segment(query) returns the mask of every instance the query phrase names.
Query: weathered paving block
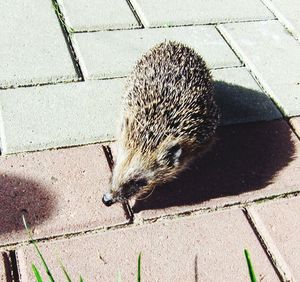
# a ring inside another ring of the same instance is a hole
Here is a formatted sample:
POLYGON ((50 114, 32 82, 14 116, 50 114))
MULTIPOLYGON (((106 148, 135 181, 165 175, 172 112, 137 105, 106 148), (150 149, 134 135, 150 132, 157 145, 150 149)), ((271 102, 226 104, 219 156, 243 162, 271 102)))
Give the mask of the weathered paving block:
POLYGON ((298 41, 290 35, 278 21, 271 21, 269 22, 256 22, 229 24, 221 25, 219 28, 223 34, 236 51, 251 69, 258 78, 264 87, 279 105, 287 116, 294 116, 300 114, 300 87, 299 83, 300 79, 300 46, 298 41))
POLYGON ((62 7, 68 24, 76 31, 94 31, 96 30, 129 28, 138 27, 138 23, 129 6, 128 5, 126 0, 119 0, 115 1, 105 0, 98 0, 84 1, 77 0, 73 1, 69 0, 60 0, 61 6, 62 7))
POLYGON ((116 116, 119 112, 121 95, 123 91, 123 79, 111 80, 95 81, 67 84, 9 90, 2 91, 0 96, 1 110, 1 130, 2 152, 5 154, 26 151, 42 150, 42 149, 99 142, 112 139, 115 131, 116 116))
POLYGON ((0 88, 12 87, 13 86, 54 82, 61 81, 73 81, 78 79, 62 30, 56 15, 51 5, 51 1, 41 1, 38 5, 33 1, 29 0, 21 1, 13 0, 11 1, 4 1, 1 3, 0 16, 0 36, 1 40, 0 53, 1 70, 0 71, 0 88))
POLYGON ((290 122, 295 131, 299 138, 300 138, 300 117, 295 117, 291 119, 290 118, 290 122))
MULTIPOLYGON (((279 250, 281 256, 291 274, 290 275, 294 277, 294 281, 298 281, 300 277, 299 260, 296 259, 300 254, 299 234, 300 230, 299 222, 300 218, 300 198, 296 196, 296 198, 266 203, 254 206, 255 216, 258 217, 268 234, 262 234, 266 239, 270 238, 276 249, 279 250)), ((261 226, 257 226, 258 230, 261 230, 261 226)))
POLYGON ((249 122, 258 121, 278 119, 282 117, 281 114, 268 96, 262 91, 248 71, 243 68, 233 68, 231 69, 226 69, 214 70, 212 73, 215 82, 216 100, 221 109, 222 120, 222 124, 229 124, 249 122))
POLYGON ((118 207, 106 208, 101 201, 103 193, 108 190, 110 173, 101 145, 90 145, 80 147, 6 156, 1 156, 0 163, 0 245, 29 239, 22 223, 22 215, 23 213, 34 232, 34 236, 39 238, 83 231, 118 224, 126 221, 122 210, 118 207))
POLYGON ((237 66, 241 65, 241 63, 214 27, 210 26, 204 27, 181 27, 173 28, 151 29, 112 31, 83 34, 76 34, 74 37, 74 44, 83 64, 83 70, 86 78, 93 79, 126 76, 143 53, 156 44, 168 40, 176 40, 184 43, 194 48, 200 54, 204 57, 210 67, 215 68, 237 66))
POLYGON ((300 39, 300 20, 299 16, 300 12, 300 8, 299 1, 297 0, 287 0, 283 1, 279 0, 262 0, 268 7, 279 19, 293 34, 293 35, 299 39, 300 39))
MULTIPOLYGON (((57 258, 61 260, 74 280, 78 279, 80 273, 85 281, 114 281, 120 271, 122 281, 135 281, 137 273, 137 255, 142 252, 141 276, 144 281, 249 281, 249 275, 243 251, 246 247, 250 252, 258 279, 262 279, 266 281, 279 281, 277 276, 265 253, 242 212, 238 209, 226 212, 221 212, 188 218, 156 223, 138 227, 121 229, 92 235, 39 244, 41 250, 57 281, 63 281, 64 277, 59 265, 57 258)), ((21 247, 17 252, 22 277, 23 281, 34 281, 30 263, 35 262, 42 272, 43 268, 32 246, 21 247)))
POLYGON ((1 282, 5 282, 7 281, 6 278, 5 266, 3 256, 5 254, 0 252, 0 280, 1 282))
MULTIPOLYGON (((211 150, 192 164, 191 168, 180 175, 176 180, 155 189, 150 197, 135 202, 133 206, 136 218, 153 218, 166 215, 200 209, 220 207, 237 203, 253 201, 253 200, 289 192, 298 191, 300 186, 300 142, 285 121, 274 121, 270 122, 251 123, 239 125, 224 126, 218 129, 216 143, 211 150)), ((114 155, 118 154, 114 147, 114 155)))
POLYGON ((166 0, 154 0, 150 1, 144 0, 131 0, 134 6, 145 25, 150 27, 178 25, 195 24, 201 24, 227 22, 238 21, 255 20, 270 19, 274 18, 271 12, 258 0, 253 1, 241 0, 228 0, 222 1, 214 0, 210 1, 200 0, 191 0, 187 1, 183 0, 174 0, 170 1, 166 0))

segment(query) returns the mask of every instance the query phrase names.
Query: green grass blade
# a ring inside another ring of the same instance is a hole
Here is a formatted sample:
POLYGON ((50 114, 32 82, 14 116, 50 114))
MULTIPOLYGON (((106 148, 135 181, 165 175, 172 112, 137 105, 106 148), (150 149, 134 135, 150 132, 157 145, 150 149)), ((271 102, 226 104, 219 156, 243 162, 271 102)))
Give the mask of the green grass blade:
POLYGON ((38 282, 43 282, 42 278, 38 270, 34 264, 32 262, 32 270, 34 274, 37 281, 38 282))
POLYGON ((81 275, 80 276, 80 282, 83 282, 83 279, 81 275))
POLYGON ((66 279, 68 282, 72 282, 72 281, 68 273, 67 272, 67 271, 64 265, 60 262, 61 269, 62 269, 65 275, 66 279))
POLYGON ((137 281, 140 282, 141 282, 141 254, 140 252, 138 259, 138 272, 137 281))
POLYGON ((257 281, 253 267, 250 257, 250 255, 247 249, 245 249, 244 252, 246 259, 248 267, 250 277, 251 281, 252 282, 257 282, 257 281))
POLYGON ((44 268, 47 274, 50 281, 50 282, 54 282, 54 279, 46 263, 46 262, 43 257, 37 245, 35 240, 33 238, 31 232, 28 227, 25 218, 23 214, 22 219, 23 217, 23 223, 28 234, 31 242, 36 250, 42 262, 44 268))

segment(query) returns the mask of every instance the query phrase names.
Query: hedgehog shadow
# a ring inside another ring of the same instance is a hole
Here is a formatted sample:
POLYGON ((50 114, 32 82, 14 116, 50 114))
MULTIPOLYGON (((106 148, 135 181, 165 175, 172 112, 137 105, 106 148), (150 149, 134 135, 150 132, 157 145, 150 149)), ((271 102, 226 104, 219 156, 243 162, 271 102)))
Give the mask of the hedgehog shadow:
POLYGON ((143 210, 152 209, 161 209, 169 207, 198 204, 211 199, 242 194, 246 192, 262 189, 269 185, 280 170, 293 160, 295 149, 291 136, 292 132, 286 122, 278 120, 270 122, 266 121, 251 123, 238 124, 247 116, 247 123, 259 115, 264 119, 268 120, 273 110, 273 116, 280 117, 279 113, 268 97, 262 93, 236 85, 229 84, 222 82, 216 82, 216 97, 222 113, 222 124, 227 126, 220 126, 217 131, 217 140, 212 149, 203 156, 195 160, 189 169, 180 174, 176 180, 156 188, 148 198, 136 202, 132 210, 137 213, 143 210), (255 103, 266 108, 260 110, 253 106, 255 103), (228 125, 230 120, 236 125, 228 125), (246 101, 252 101, 251 105, 246 101))
MULTIPOLYGON (((22 215, 24 215, 28 224, 33 227, 41 223, 50 216, 54 208, 54 201, 53 195, 50 194, 44 186, 34 181, 26 179, 2 172, 0 175, 0 236, 3 234, 7 234, 23 230, 25 229, 22 220, 22 215)), ((12 234, 11 234, 9 241, 15 241, 12 234)), ((1 237, 0 238, 0 245, 1 243, 1 237)))

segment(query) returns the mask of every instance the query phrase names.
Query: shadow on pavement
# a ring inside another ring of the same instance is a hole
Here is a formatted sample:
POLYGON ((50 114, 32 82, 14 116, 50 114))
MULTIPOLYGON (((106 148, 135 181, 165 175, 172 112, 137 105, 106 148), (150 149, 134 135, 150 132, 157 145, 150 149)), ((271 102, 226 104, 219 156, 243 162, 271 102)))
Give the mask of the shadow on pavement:
MULTIPOLYGON (((132 211, 137 212, 148 209, 161 209, 173 206, 177 206, 197 204, 210 199, 239 194, 263 188, 270 184, 277 173, 292 161, 295 152, 294 145, 291 139, 292 133, 286 121, 276 121, 241 124, 222 126, 217 129, 217 139, 216 143, 211 150, 202 157, 196 160, 187 171, 183 172, 176 180, 155 189, 151 196, 144 200, 136 201, 132 211)), ((245 101, 253 101, 253 97, 246 96, 260 95, 259 99, 255 98, 258 104, 263 103, 268 97, 252 90, 247 91, 247 89, 239 86, 227 85, 223 82, 219 84, 221 91, 226 86, 228 92, 224 94, 224 98, 217 97, 224 118, 231 118, 231 115, 238 116, 256 116, 257 108, 245 101), (238 103, 244 94, 245 99, 238 103), (229 96, 231 90, 233 95, 229 96)), ((271 103, 268 107, 276 112, 276 108, 271 103)))
POLYGON ((30 180, 25 179, 1 172, 0 175, 0 236, 1 234, 24 229, 24 226, 22 222, 22 215, 23 213, 28 224, 32 227, 44 221, 52 213, 54 206, 53 198, 43 185, 30 180))

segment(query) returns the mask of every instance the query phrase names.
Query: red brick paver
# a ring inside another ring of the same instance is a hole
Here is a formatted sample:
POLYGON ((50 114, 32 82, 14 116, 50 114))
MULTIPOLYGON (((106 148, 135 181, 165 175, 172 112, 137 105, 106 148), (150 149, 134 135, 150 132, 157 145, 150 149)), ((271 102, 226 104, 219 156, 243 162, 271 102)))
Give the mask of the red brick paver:
MULTIPOLYGON (((122 273, 122 281, 132 281, 136 280, 138 254, 142 251, 142 281, 249 281, 248 271, 243 252, 244 248, 249 248, 257 275, 265 281, 279 281, 277 276, 265 253, 259 243, 246 218, 240 210, 231 210, 187 218, 161 222, 130 228, 125 228, 118 230, 76 238, 40 244, 41 249, 58 282, 63 280, 63 275, 59 267, 58 259, 62 260, 75 281, 80 273, 86 281, 115 281, 118 272, 122 273)), ((31 262, 36 262, 38 267, 42 269, 33 248, 29 246, 20 248, 17 252, 22 277, 22 281, 33 281, 31 262)))
POLYGON ((26 234, 22 223, 21 214, 24 213, 36 237, 42 237, 75 232, 117 224, 125 221, 122 209, 115 207, 108 209, 103 206, 101 200, 103 192, 108 189, 110 173, 101 145, 90 145, 81 147, 7 156, 1 156, 0 173, 0 203, 0 244, 10 243, 29 238, 26 234))
POLYGON ((299 238, 300 230, 300 198, 296 196, 296 198, 264 203, 251 208, 250 211, 254 219, 257 223, 257 229, 265 239, 271 251, 274 250, 274 260, 277 260, 278 266, 287 273, 287 277, 294 277, 294 281, 298 281, 300 278, 300 263, 299 259, 300 253, 300 242, 299 238))

